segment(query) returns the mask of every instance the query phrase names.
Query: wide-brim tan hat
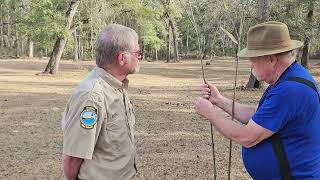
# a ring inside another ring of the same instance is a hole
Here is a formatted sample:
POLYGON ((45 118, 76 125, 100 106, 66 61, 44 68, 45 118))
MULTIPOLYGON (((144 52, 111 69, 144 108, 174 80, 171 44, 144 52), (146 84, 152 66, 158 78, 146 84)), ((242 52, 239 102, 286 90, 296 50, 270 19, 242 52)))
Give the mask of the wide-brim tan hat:
POLYGON ((260 24, 256 25, 250 28, 249 29, 247 37, 247 47, 240 51, 238 54, 239 57, 256 57, 268 55, 276 54, 288 51, 302 47, 303 43, 300 41, 295 40, 291 40, 289 33, 288 27, 284 23, 273 21, 269 21, 271 22, 267 22, 260 24))

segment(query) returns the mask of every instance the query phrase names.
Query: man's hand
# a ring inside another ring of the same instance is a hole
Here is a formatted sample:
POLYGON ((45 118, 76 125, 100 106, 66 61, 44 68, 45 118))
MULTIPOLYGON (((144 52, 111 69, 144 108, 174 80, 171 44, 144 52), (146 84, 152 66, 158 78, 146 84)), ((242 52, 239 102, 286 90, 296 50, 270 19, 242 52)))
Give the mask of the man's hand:
POLYGON ((202 97, 209 100, 212 104, 216 104, 221 98, 222 100, 222 96, 219 91, 216 87, 216 86, 213 85, 207 82, 206 83, 206 84, 201 85, 200 88, 202 95, 202 97))
POLYGON ((207 118, 208 118, 214 114, 217 109, 214 106, 210 101, 201 97, 198 97, 195 102, 195 109, 196 113, 207 118))

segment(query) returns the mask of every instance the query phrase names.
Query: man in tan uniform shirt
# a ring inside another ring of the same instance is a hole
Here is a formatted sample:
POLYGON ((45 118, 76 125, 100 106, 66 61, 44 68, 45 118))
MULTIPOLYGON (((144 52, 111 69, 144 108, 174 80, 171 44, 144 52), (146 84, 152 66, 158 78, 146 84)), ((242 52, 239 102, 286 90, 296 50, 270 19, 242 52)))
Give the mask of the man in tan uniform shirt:
POLYGON ((135 117, 133 108, 126 90, 128 85, 127 75, 139 71, 139 61, 141 57, 141 53, 139 49, 138 36, 135 31, 122 25, 112 24, 107 27, 99 36, 96 43, 96 66, 75 90, 67 105, 63 116, 62 125, 64 134, 63 149, 63 167, 65 178, 69 180, 79 179, 98 180, 124 180, 132 178, 136 174, 135 161, 136 150, 134 140, 134 131, 135 117))

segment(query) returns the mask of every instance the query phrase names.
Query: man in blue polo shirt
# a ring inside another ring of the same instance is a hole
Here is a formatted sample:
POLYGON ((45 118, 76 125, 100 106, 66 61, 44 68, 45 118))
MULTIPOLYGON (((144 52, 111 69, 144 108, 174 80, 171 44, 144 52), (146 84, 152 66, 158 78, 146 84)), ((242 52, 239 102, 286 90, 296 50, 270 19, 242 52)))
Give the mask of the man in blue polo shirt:
POLYGON ((297 48, 301 47, 303 43, 299 41, 291 40, 287 26, 282 23, 273 21, 256 25, 249 29, 247 39, 247 47, 239 52, 238 56, 249 58, 256 76, 259 81, 263 81, 269 84, 257 107, 235 103, 235 117, 241 124, 233 121, 227 120, 223 114, 218 110, 219 108, 232 115, 232 100, 222 96, 214 85, 208 83, 201 86, 202 96, 197 98, 195 104, 195 108, 197 113, 209 119, 219 132, 228 138, 242 145, 242 155, 245 167, 253 179, 263 180, 292 179, 320 179, 320 106, 318 89, 315 81, 305 68, 295 61, 297 48))

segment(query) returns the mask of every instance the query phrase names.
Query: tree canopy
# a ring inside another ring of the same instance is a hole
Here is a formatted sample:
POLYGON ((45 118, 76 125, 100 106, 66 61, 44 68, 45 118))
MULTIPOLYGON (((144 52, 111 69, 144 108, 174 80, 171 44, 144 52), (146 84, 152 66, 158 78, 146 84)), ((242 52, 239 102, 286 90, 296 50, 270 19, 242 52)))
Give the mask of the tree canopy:
MULTIPOLYGON (((66 12, 68 8, 68 1, 60 0, 0 0, 0 56, 27 56, 31 46, 35 56, 49 56, 53 49, 57 37, 64 35, 67 42, 62 57, 69 59, 74 58, 75 51, 80 59, 94 59, 94 46, 97 34, 107 25, 111 23, 119 23, 130 27, 136 30, 140 37, 140 42, 144 52, 144 57, 150 59, 166 59, 169 53, 169 58, 190 57, 233 56, 236 48, 233 43, 221 29, 221 27, 235 35, 240 21, 243 21, 243 34, 240 42, 241 47, 245 46, 246 32, 250 26, 259 23, 258 0, 180 0, 176 1, 170 0, 123 0, 119 1, 113 0, 108 1, 96 0, 81 0, 73 21, 71 29, 65 30, 65 24, 66 12)), ((313 55, 320 51, 320 0, 276 0, 270 2, 268 20, 274 20, 286 23, 289 27, 292 38, 303 41, 309 37, 309 54, 313 55)))

